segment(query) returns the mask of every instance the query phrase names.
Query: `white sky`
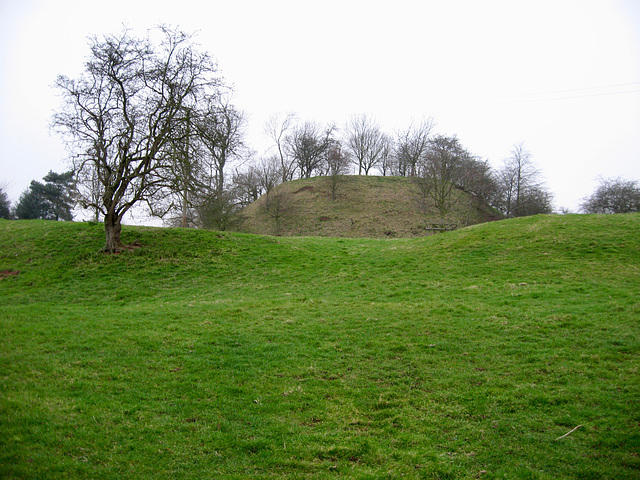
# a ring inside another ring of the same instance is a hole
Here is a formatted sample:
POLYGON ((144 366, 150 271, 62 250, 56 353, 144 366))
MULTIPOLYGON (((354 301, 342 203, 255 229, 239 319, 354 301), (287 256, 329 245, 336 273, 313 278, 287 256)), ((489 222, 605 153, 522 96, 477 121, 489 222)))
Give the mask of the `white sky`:
POLYGON ((120 32, 124 23, 142 36, 148 27, 163 23, 198 32, 197 42, 215 57, 226 80, 236 88, 234 103, 249 115, 249 143, 260 153, 268 144, 262 133, 265 120, 273 113, 297 112, 302 119, 336 123, 341 127, 351 114, 368 113, 390 133, 408 126, 413 119, 434 117, 437 133, 457 136, 467 149, 499 168, 515 143, 524 142, 554 195, 556 206, 577 210, 583 198, 594 191, 599 176, 640 179, 640 0, 331 0, 317 1, 295 0, 178 0, 0 0, 0 180, 14 203, 32 179, 40 180, 50 170, 65 171, 67 154, 60 139, 49 131, 50 116, 60 100, 52 86, 58 73, 74 77, 82 71, 89 35, 120 32))

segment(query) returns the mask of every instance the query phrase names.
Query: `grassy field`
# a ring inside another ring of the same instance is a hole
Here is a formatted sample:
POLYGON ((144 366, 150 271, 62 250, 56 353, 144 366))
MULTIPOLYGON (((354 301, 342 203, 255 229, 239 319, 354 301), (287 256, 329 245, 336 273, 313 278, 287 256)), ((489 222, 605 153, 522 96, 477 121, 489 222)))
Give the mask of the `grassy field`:
POLYGON ((124 228, 122 240, 140 245, 132 251, 110 256, 98 253, 103 244, 103 227, 97 224, 0 220, 0 479, 202 479, 239 478, 638 479, 640 473, 640 215, 542 216, 497 222, 419 239, 280 238, 179 229, 124 228))

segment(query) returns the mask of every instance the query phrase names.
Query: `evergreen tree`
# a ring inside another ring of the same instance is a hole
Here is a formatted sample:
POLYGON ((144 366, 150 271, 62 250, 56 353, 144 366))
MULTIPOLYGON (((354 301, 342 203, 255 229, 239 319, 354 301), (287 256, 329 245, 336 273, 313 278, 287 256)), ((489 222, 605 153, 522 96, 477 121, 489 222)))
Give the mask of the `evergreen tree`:
POLYGON ((16 206, 15 214, 18 219, 34 219, 59 220, 65 220, 69 221, 73 219, 72 210, 74 205, 73 198, 74 185, 73 172, 71 171, 60 174, 50 171, 43 179, 46 183, 41 183, 36 181, 32 181, 28 189, 23 192, 16 206))
POLYGON ((33 188, 35 181, 32 181, 30 187, 22 193, 15 208, 14 214, 17 219, 36 219, 47 218, 47 206, 44 200, 37 190, 33 188))
POLYGON ((5 219, 11 219, 11 207, 10 202, 7 195, 5 191, 0 186, 0 218, 5 219))

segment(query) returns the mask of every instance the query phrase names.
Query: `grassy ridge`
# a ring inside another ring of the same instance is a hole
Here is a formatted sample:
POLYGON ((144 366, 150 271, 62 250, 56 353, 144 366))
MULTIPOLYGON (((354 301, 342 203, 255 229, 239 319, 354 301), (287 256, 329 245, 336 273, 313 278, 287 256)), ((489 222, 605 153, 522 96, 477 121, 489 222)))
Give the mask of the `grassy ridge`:
POLYGON ((640 215, 614 216, 543 216, 491 223, 423 239, 278 238, 177 229, 125 228, 123 241, 137 241, 141 248, 112 257, 97 253, 103 242, 102 225, 41 222, 0 222, 0 329, 0 478, 637 478, 640 471, 640 383, 637 379, 640 360, 640 215), (579 425, 583 426, 562 440, 554 440, 579 425))

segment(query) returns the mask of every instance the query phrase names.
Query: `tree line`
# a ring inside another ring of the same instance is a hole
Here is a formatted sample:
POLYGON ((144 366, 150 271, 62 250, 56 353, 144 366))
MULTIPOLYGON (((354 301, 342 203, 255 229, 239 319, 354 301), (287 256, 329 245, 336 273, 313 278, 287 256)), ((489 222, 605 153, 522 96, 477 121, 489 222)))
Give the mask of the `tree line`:
POLYGON ((443 218, 457 204, 462 192, 473 195, 477 199, 494 207, 506 217, 520 216, 552 212, 552 196, 544 186, 540 173, 532 162, 530 153, 520 144, 515 146, 511 156, 497 172, 492 169, 488 161, 475 156, 465 148, 457 137, 433 134, 434 122, 430 118, 411 124, 404 130, 391 134, 385 133, 374 120, 364 115, 354 115, 341 130, 334 125, 323 126, 307 121, 297 121, 293 113, 285 116, 274 116, 268 121, 265 131, 273 143, 272 155, 265 155, 235 176, 234 183, 244 188, 245 202, 249 203, 268 193, 278 184, 298 178, 307 178, 313 176, 334 176, 350 173, 361 175, 403 176, 412 178, 426 201, 435 206, 436 213, 443 218))
MULTIPOLYGON (((264 127, 272 147, 260 157, 244 141, 245 115, 231 103, 232 95, 210 54, 198 51, 191 35, 162 25, 150 31, 146 37, 135 37, 126 29, 119 34, 91 38, 84 71, 77 79, 61 75, 55 83, 63 102, 51 121, 55 130, 61 134, 70 152, 71 171, 60 174, 49 172, 42 183, 33 181, 13 209, 0 188, 0 217, 71 220, 74 205, 91 211, 94 220, 105 222, 105 252, 115 252, 123 247, 120 237, 122 219, 134 206, 145 205, 151 213, 174 225, 224 229, 232 223, 236 212, 285 181, 322 175, 331 178, 333 199, 343 174, 405 176, 413 179, 424 202, 443 223, 464 191, 509 217, 552 212, 552 196, 543 183, 529 153, 522 144, 517 144, 500 170, 494 171, 487 162, 468 151, 456 136, 435 135, 433 119, 425 119, 393 134, 385 133, 375 121, 365 115, 354 116, 341 128, 298 119, 294 114, 273 116, 264 127)), ((591 199, 584 204, 585 211, 617 211, 608 195, 605 200, 591 199)), ((638 184, 630 181, 622 190, 627 198, 637 194, 638 184)), ((629 200, 632 209, 639 210, 637 200, 629 200)), ((615 182, 601 185, 611 189, 615 182)))

